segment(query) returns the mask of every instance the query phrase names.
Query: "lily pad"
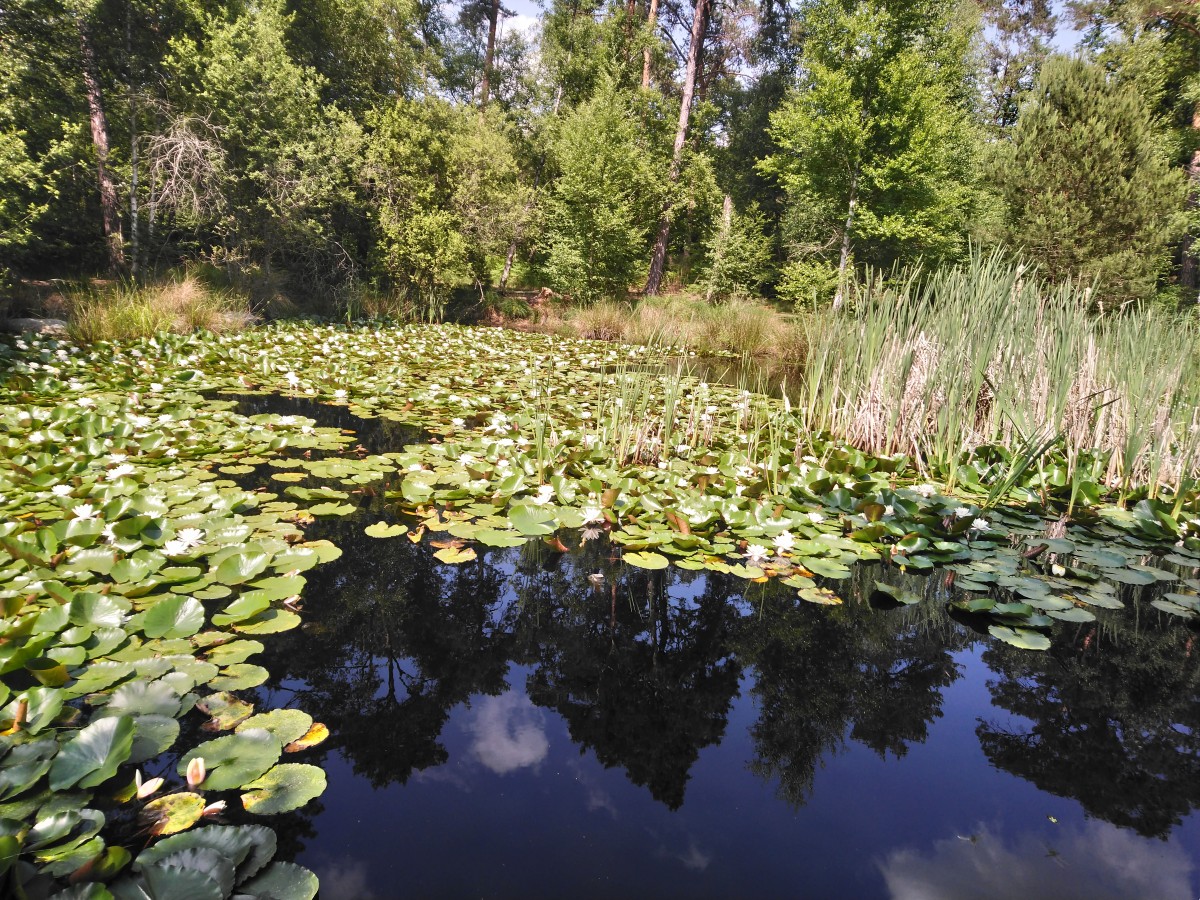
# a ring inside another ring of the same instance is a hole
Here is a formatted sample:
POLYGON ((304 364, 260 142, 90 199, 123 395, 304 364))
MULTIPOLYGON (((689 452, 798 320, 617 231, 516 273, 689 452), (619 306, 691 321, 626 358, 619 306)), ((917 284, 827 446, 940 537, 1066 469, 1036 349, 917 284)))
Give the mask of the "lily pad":
POLYGON ((292 763, 284 763, 276 766, 260 778, 245 786, 248 792, 241 795, 243 805, 247 811, 261 815, 270 815, 297 809, 324 792, 326 785, 326 777, 324 771, 316 766, 292 763))

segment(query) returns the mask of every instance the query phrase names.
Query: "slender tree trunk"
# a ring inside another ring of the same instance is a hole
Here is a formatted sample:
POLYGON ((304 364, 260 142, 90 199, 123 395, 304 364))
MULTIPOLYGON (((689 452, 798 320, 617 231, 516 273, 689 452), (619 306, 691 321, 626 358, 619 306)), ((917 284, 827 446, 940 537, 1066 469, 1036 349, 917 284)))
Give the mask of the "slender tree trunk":
POLYGON ((857 167, 851 177, 847 216, 842 235, 840 257, 838 272, 838 284, 833 303, 833 310, 839 310, 843 304, 847 270, 849 262, 851 247, 851 235, 857 199, 857 190, 858 172, 857 167))
MULTIPOLYGON (((650 88, 651 63, 652 54, 651 49, 648 45, 643 52, 643 68, 641 86, 644 90, 650 88)), ((652 34, 656 24, 658 5, 658 0, 650 0, 647 22, 650 30, 652 34)))
MULTIPOLYGON (((671 187, 677 183, 681 169, 683 150, 687 139, 690 111, 695 91, 698 58, 704 36, 709 0, 696 0, 678 125, 673 150, 672 160, 668 175, 668 182, 671 187)), ((665 269, 667 247, 669 242, 671 203, 669 198, 663 208, 658 227, 645 289, 646 295, 655 295, 660 288, 665 269)))
POLYGON ((109 150, 108 128, 100 85, 97 75, 94 52, 90 32, 81 13, 76 21, 80 42, 83 78, 89 107, 91 133, 97 160, 97 170, 102 216, 102 224, 107 246, 110 267, 115 273, 125 267, 124 249, 119 217, 116 189, 107 165, 109 150))
POLYGON ((130 185, 129 204, 130 226, 130 277, 136 282, 140 276, 139 241, 139 195, 138 120, 137 92, 134 86, 132 40, 132 3, 126 2, 126 58, 128 69, 127 89, 130 100, 130 185))
MULTIPOLYGON (((1195 292, 1200 284, 1200 265, 1194 247, 1194 238, 1190 235, 1185 235, 1181 248, 1181 262, 1180 283, 1185 290, 1195 295, 1195 302, 1200 303, 1200 294, 1195 292)), ((1188 209, 1194 209, 1200 202, 1200 149, 1196 149, 1187 168, 1188 173, 1189 189, 1187 203, 1188 209)), ((1194 131, 1200 131, 1200 103, 1196 103, 1193 113, 1192 127, 1194 131)))
POLYGON ((490 78, 493 66, 496 39, 500 10, 500 0, 492 0, 489 16, 489 29, 484 61, 481 91, 480 109, 485 108, 489 98, 490 78))

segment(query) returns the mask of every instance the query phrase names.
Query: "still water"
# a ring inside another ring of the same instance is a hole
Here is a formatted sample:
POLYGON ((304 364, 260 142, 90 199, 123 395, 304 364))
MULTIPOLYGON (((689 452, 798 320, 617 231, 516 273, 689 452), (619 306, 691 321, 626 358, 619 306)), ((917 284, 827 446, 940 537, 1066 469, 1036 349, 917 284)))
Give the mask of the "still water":
POLYGON ((304 809, 275 819, 283 851, 320 874, 322 899, 416 897, 1022 898, 1197 898, 1200 894, 1200 653, 1194 632, 1138 602, 1089 624, 1057 627, 1053 650, 1038 654, 995 642, 946 614, 939 582, 863 566, 841 588, 842 606, 803 604, 789 589, 713 573, 628 569, 599 535, 571 534, 566 555, 536 542, 453 567, 434 561, 429 543, 365 538, 361 528, 387 511, 374 496, 358 518, 314 525, 309 537, 333 539, 345 552, 340 560, 308 572, 303 628, 267 641, 264 705, 298 706, 329 726, 333 737, 313 754, 329 775, 328 792, 304 809), (918 607, 883 608, 868 602, 877 577, 927 595, 918 607))

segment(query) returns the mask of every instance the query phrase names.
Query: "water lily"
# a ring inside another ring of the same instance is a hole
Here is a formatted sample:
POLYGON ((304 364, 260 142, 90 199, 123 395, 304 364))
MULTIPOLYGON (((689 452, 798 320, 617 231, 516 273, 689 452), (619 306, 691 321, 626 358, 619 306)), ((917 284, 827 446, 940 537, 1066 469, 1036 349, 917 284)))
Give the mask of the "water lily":
POLYGON ((145 799, 151 796, 161 788, 164 782, 163 777, 155 777, 143 782, 143 776, 139 769, 135 774, 135 783, 137 791, 137 799, 145 799))
POLYGON ((600 507, 592 505, 587 505, 582 508, 583 523, 585 526, 602 522, 604 521, 603 513, 600 507))
POLYGON ((544 484, 538 487, 537 495, 530 500, 538 505, 545 505, 553 498, 555 491, 551 485, 544 484))
POLYGON ((334 391, 333 396, 337 399, 344 399, 348 396, 346 389, 338 389, 334 391))
POLYGON ((974 531, 983 532, 988 531, 991 527, 989 522, 984 517, 977 517, 971 522, 970 530, 974 531))
POLYGON ((931 484, 926 483, 924 484, 918 485, 913 488, 914 491, 923 497, 928 498, 932 496, 936 492, 936 488, 931 484))
POLYGON ((110 481, 115 481, 121 478, 132 474, 136 471, 134 466, 130 464, 121 464, 108 471, 105 478, 110 481))
POLYGON ((785 531, 776 536, 773 541, 776 552, 779 554, 792 550, 795 544, 795 540, 793 536, 790 532, 785 531))
POLYGON ((767 547, 757 544, 749 544, 745 552, 746 558, 751 562, 761 562, 766 560, 770 554, 767 547))
POLYGON ((963 506, 954 509, 954 516, 957 518, 966 518, 972 514, 970 508, 963 506))
POLYGON ((819 524, 825 521, 825 517, 821 513, 817 512, 810 512, 807 514, 810 521, 814 524, 819 524))
POLYGON ((97 514, 96 508, 91 504, 81 504, 72 508, 72 513, 75 518, 80 519, 89 519, 94 518, 97 514))
POLYGON ((176 538, 189 546, 195 546, 201 544, 204 538, 204 534, 203 530, 196 528, 184 528, 177 533, 176 538))
POLYGON ((186 779, 189 787, 196 787, 204 781, 207 775, 205 762, 203 758, 198 756, 192 759, 189 763, 186 770, 186 779))
POLYGON ((207 805, 202 809, 201 814, 202 817, 208 817, 219 814, 225 810, 228 801, 221 800, 207 805))
POLYGON ((60 497, 65 497, 70 495, 73 490, 71 486, 63 484, 53 486, 52 491, 53 494, 60 497))

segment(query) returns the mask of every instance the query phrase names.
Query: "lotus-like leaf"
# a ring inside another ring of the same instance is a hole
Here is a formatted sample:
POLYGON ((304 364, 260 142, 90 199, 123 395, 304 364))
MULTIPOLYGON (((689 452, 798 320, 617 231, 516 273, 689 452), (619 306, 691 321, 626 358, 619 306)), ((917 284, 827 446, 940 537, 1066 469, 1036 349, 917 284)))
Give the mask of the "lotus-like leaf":
POLYGON ((140 716, 147 715, 174 717, 179 713, 181 705, 180 695, 168 683, 161 681, 137 681, 121 686, 113 693, 106 706, 97 711, 97 717, 124 715, 140 716))
POLYGON ((993 637, 1019 648, 1030 650, 1047 650, 1051 645, 1050 639, 1039 632, 1023 628, 1016 628, 1000 625, 991 625, 988 630, 993 637))
POLYGON ((203 758, 208 774, 201 787, 206 790, 218 791, 242 787, 264 774, 277 762, 282 751, 282 745, 275 736, 261 728, 221 737, 204 743, 188 752, 177 765, 177 771, 180 776, 186 775, 188 763, 194 758, 203 758))
POLYGON ((269 675, 268 671, 261 666, 245 663, 237 663, 229 666, 222 670, 221 674, 209 681, 209 687, 219 691, 236 691, 258 686, 266 681, 269 675))
POLYGON ((379 521, 372 525, 366 527, 365 532, 368 536, 376 538, 386 538, 398 536, 405 534, 408 530, 407 526, 400 524, 389 524, 383 521, 379 521))
POLYGON ((512 507, 508 513, 509 522, 520 533, 527 536, 541 536, 550 534, 554 532, 554 513, 542 507, 522 504, 512 507))
POLYGON ((245 810, 256 814, 269 815, 289 811, 300 807, 323 793, 326 787, 326 777, 324 771, 318 767, 304 764, 287 763, 276 766, 260 778, 245 786, 247 790, 241 797, 245 810))
POLYGON ((151 833, 155 835, 173 835, 191 828, 201 817, 205 804, 204 798, 198 794, 190 792, 180 792, 158 798, 148 803, 144 809, 144 815, 152 822, 151 833))
POLYGON ((200 699, 196 705, 199 710, 212 717, 211 724, 216 730, 228 730, 234 727, 253 713, 253 706, 246 702, 227 692, 220 692, 200 699))
POLYGON ((312 872, 300 866, 285 862, 275 862, 257 877, 241 886, 240 891, 254 897, 273 900, 313 900, 318 891, 318 880, 312 872))
POLYGON ((653 552, 632 552, 624 554, 623 558, 624 562, 637 568, 650 569, 666 569, 669 565, 669 560, 663 555, 653 552))
POLYGON ((172 747, 180 732, 180 722, 176 719, 161 715, 142 715, 135 718, 136 733, 128 762, 137 764, 154 758, 172 747))
POLYGON ((82 729, 62 747, 50 770, 50 787, 57 791, 76 786, 87 788, 98 786, 115 775, 117 768, 130 757, 135 729, 133 720, 126 715, 96 720, 82 729))
POLYGON ((233 625, 234 630, 240 633, 258 635, 277 633, 293 629, 301 624, 300 616, 291 611, 271 608, 262 612, 252 618, 233 625))
POLYGON ((275 735, 281 743, 288 745, 300 739, 308 733, 313 724, 312 716, 302 711, 294 709, 278 709, 251 716, 236 727, 238 732, 255 728, 262 728, 275 735))
POLYGON ((241 584, 250 580, 264 571, 271 559, 266 553, 252 550, 238 552, 226 557, 218 566, 212 577, 220 583, 228 585, 241 584))
POLYGON ((143 631, 150 638, 183 638, 192 636, 203 627, 205 620, 205 612, 202 604, 193 598, 176 595, 158 602, 148 610, 143 619, 143 631))
POLYGON ((185 849, 203 847, 215 850, 234 863, 236 871, 236 881, 240 883, 260 872, 272 858, 276 850, 277 840, 275 833, 269 828, 256 825, 210 826, 163 839, 142 852, 135 863, 135 870, 156 864, 171 854, 185 849))

